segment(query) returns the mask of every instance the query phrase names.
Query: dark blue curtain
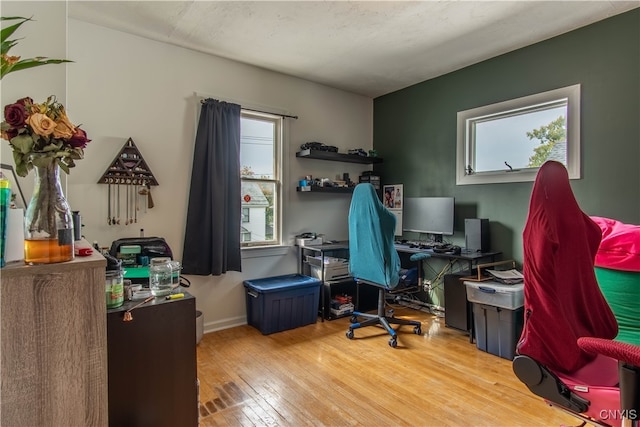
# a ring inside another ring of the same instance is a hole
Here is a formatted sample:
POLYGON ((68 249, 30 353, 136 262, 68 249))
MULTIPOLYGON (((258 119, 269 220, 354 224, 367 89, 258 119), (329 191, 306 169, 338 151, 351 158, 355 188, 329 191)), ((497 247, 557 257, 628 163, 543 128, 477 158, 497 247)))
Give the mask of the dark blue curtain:
POLYGON ((241 214, 240 145, 240 123, 241 105, 234 104, 206 98, 202 105, 195 143, 189 200, 182 262, 184 274, 207 275, 218 275, 231 271, 241 271, 241 255, 240 246, 241 214))

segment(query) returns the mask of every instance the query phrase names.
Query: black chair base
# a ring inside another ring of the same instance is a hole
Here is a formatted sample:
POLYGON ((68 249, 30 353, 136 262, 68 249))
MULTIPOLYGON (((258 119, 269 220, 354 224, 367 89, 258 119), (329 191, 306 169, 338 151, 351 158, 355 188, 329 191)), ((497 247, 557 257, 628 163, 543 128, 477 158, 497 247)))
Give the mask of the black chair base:
POLYGON ((391 316, 386 316, 385 309, 385 289, 374 283, 361 281, 364 283, 379 287, 379 293, 377 314, 362 313, 355 310, 351 317, 351 324, 346 334, 347 338, 354 339, 354 329, 370 326, 380 325, 392 336, 389 340, 389 345, 394 348, 397 347, 397 332, 391 326, 392 324, 403 325, 409 325, 414 326, 413 332, 418 335, 421 335, 421 322, 412 320, 402 319, 391 316), (366 319, 358 323, 358 317, 366 319))

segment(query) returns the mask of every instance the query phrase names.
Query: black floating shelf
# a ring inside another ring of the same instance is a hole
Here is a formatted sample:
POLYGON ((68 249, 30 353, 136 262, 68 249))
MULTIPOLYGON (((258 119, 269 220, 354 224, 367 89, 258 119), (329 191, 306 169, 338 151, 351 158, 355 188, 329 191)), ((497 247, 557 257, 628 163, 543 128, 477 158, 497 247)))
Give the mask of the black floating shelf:
POLYGON ((301 187, 295 187, 298 192, 310 193, 308 192, 321 193, 319 192, 327 193, 353 193, 355 187, 331 187, 309 186, 310 190, 301 190, 301 187))
POLYGON ((296 157, 303 158, 334 161, 364 164, 375 164, 382 163, 384 159, 377 157, 368 157, 352 154, 347 154, 327 151, 306 149, 308 150, 303 150, 296 153, 296 157))

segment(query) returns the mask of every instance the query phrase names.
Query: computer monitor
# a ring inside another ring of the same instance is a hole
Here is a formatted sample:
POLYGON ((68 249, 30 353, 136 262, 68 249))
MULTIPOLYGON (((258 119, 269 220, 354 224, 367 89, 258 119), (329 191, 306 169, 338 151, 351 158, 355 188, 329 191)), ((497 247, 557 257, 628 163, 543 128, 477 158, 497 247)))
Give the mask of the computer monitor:
POLYGON ((455 199, 452 197, 420 197, 418 198, 405 198, 403 210, 403 231, 431 234, 435 241, 441 242, 443 235, 454 235, 454 205, 455 199))

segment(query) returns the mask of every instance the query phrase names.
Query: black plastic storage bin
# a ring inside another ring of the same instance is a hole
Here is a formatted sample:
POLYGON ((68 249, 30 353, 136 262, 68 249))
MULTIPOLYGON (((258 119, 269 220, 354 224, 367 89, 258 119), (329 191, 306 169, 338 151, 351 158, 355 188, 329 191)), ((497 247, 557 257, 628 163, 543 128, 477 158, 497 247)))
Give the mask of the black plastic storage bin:
POLYGON ((506 359, 513 360, 515 353, 515 349, 523 328, 523 315, 524 311, 523 307, 512 310, 494 306, 475 303, 473 303, 473 312, 475 331, 476 344, 478 349, 501 357, 506 359))
POLYGON ((248 324, 257 328, 265 335, 315 323, 318 316, 318 309, 321 280, 298 274, 291 275, 277 276, 245 281, 247 318, 248 324))

